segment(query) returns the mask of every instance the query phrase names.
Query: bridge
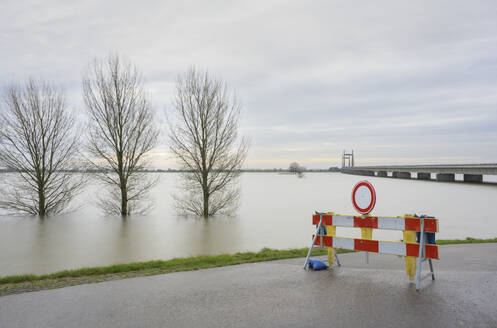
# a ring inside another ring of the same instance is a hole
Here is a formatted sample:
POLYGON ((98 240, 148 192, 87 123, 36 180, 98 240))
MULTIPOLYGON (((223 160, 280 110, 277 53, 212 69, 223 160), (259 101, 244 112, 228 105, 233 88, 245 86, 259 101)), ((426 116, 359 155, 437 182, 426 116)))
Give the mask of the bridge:
POLYGON ((420 180, 432 180, 432 174, 435 175, 434 179, 438 181, 443 181, 448 182, 455 181, 455 174, 463 174, 463 181, 468 182, 479 183, 483 182, 483 175, 497 175, 497 163, 489 164, 460 164, 438 165, 402 165, 380 166, 356 166, 342 167, 341 172, 347 174, 351 174, 369 176, 388 177, 408 179, 413 178, 413 174, 416 174, 416 178, 420 180))

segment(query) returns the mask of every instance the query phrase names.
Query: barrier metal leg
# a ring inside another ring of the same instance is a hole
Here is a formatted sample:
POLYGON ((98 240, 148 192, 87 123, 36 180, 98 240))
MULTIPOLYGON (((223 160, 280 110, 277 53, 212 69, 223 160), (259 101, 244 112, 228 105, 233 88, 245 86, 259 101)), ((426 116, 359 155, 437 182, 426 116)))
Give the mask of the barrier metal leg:
POLYGON ((315 213, 320 215, 320 221, 317 228, 315 236, 314 236, 312 244, 309 250, 305 261, 304 268, 303 268, 304 270, 307 269, 310 257, 316 241, 319 234, 320 236, 321 234, 321 246, 322 244, 322 232, 321 228, 322 224, 322 217, 323 213, 315 213))
POLYGON ((435 277, 432 263, 432 259, 429 259, 429 265, 432 278, 432 280, 435 280, 435 277))
POLYGON ((421 218, 420 244, 419 257, 417 258, 417 262, 416 285, 416 289, 418 292, 421 288, 421 281, 431 276, 432 280, 435 280, 434 270, 433 268, 432 259, 428 259, 426 258, 425 247, 426 241, 425 243, 425 238, 424 233, 425 235, 424 226, 424 218, 421 218), (424 277, 422 277, 422 271, 421 273, 422 266, 422 262, 426 261, 427 259, 429 263, 430 272, 424 277))
POLYGON ((338 266, 341 266, 341 264, 338 257, 336 253, 335 254, 335 258, 338 266))
POLYGON ((416 290, 420 291, 421 275, 421 265, 425 258, 424 249, 424 218, 421 218, 420 241, 419 251, 419 255, 417 259, 417 263, 416 282, 416 290))

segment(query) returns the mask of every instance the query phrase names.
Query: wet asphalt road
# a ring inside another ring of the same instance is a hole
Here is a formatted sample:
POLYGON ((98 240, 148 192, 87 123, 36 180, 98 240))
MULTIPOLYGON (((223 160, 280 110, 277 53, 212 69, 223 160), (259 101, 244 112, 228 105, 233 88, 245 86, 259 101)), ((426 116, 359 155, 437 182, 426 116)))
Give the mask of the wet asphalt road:
POLYGON ((442 245, 441 260, 434 262, 437 281, 425 280, 420 294, 408 281, 403 269, 403 261, 395 256, 370 254, 370 265, 364 264, 364 253, 345 254, 340 256, 342 266, 331 271, 307 272, 302 269, 303 259, 285 260, 129 279, 0 297, 0 327, 220 327, 497 327, 497 244, 442 245))

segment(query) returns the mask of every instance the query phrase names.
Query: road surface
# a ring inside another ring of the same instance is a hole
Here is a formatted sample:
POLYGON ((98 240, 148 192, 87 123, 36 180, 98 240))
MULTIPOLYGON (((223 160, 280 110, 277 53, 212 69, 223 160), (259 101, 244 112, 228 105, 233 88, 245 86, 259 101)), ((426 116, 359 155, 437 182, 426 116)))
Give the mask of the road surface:
POLYGON ((303 259, 284 260, 129 279, 0 297, 0 328, 27 327, 271 327, 497 327, 497 243, 441 246, 441 261, 434 261, 436 282, 424 281, 422 292, 417 292, 403 271, 403 260, 395 256, 370 254, 370 265, 364 264, 364 252, 340 255, 342 266, 331 271, 307 272, 302 269, 303 259))

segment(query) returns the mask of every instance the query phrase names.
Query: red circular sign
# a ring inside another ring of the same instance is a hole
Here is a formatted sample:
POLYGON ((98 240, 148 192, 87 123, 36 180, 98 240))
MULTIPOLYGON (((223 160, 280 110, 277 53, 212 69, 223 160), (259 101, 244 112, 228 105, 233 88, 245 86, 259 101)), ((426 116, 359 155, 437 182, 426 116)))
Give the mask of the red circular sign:
POLYGON ((361 181, 355 185, 352 192, 352 201, 353 205, 358 212, 362 214, 366 214, 370 213, 373 209, 375 205, 376 201, 376 193, 374 188, 370 182, 366 181, 361 181))

